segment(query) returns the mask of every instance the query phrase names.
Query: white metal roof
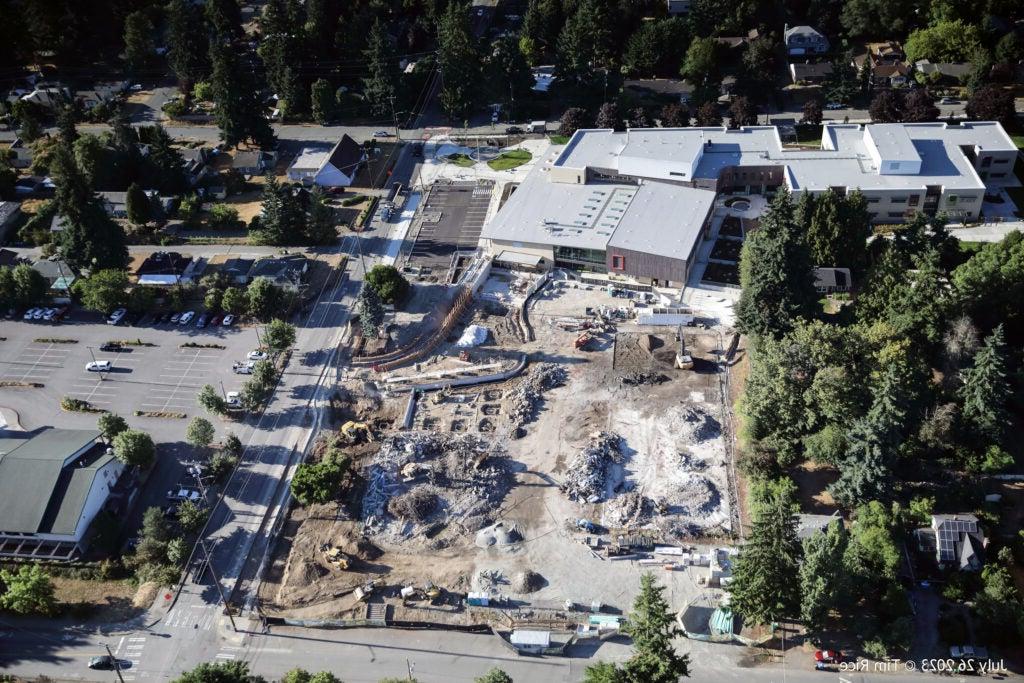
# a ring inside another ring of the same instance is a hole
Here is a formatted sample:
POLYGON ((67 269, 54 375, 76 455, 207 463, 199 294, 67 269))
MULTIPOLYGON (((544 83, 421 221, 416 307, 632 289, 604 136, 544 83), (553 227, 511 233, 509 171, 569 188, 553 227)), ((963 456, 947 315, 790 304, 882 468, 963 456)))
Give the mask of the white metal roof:
POLYGON ((551 635, 550 631, 530 630, 514 630, 510 637, 510 642, 515 645, 522 645, 546 647, 550 647, 550 639, 551 635))

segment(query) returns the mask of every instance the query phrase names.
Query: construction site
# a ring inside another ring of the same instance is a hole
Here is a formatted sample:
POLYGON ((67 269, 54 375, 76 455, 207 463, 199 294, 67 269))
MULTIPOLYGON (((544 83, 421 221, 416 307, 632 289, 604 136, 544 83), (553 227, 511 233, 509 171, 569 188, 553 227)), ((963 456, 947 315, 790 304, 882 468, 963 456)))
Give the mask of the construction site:
POLYGON ((263 614, 309 623, 425 622, 507 628, 539 623, 557 631, 588 620, 587 614, 623 615, 629 610, 643 572, 656 571, 672 604, 680 608, 718 579, 710 558, 733 541, 738 519, 728 367, 738 337, 695 312, 665 307, 657 295, 589 283, 563 271, 542 275, 491 270, 486 260, 466 272, 450 296, 429 299, 439 310, 395 316, 385 338, 368 343, 353 334, 343 375, 332 400, 334 429, 320 446, 344 451, 352 466, 337 502, 291 509, 259 595, 263 614))

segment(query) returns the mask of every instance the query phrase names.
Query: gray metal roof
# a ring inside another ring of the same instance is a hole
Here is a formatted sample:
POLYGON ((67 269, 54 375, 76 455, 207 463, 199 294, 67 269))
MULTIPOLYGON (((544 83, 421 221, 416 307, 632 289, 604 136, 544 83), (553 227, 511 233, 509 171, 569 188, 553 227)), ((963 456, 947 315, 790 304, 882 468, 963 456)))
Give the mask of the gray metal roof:
POLYGON ((97 442, 100 433, 95 430, 71 430, 50 428, 33 435, 7 434, 0 436, 0 530, 8 532, 74 534, 96 473, 112 459, 97 442), (77 460, 66 465, 65 461, 91 447, 77 460))

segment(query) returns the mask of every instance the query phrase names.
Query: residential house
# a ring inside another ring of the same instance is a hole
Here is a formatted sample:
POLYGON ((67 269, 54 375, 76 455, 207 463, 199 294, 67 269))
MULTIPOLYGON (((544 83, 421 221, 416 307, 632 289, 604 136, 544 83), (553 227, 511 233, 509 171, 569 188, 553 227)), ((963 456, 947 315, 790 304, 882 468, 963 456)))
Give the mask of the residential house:
POLYGON ((919 550, 929 554, 933 553, 939 566, 966 571, 980 571, 984 562, 984 550, 987 543, 976 516, 968 513, 933 515, 930 526, 918 529, 914 532, 919 550))
POLYGON ((517 651, 529 654, 541 654, 551 646, 551 632, 542 630, 529 630, 520 629, 512 631, 510 635, 509 642, 517 651))
POLYGON ((21 209, 21 203, 17 201, 0 201, 0 242, 7 240, 7 232, 16 226, 20 219, 22 214, 21 209))
POLYGON ((56 84, 39 84, 29 93, 22 96, 21 100, 35 105, 46 110, 54 111, 63 107, 72 101, 71 94, 67 88, 56 84))
POLYGON ((352 184, 359 170, 368 158, 361 146, 346 133, 330 151, 320 147, 309 147, 302 150, 287 171, 289 179, 309 185, 314 184, 324 187, 346 187, 352 184))
POLYGON ((803 25, 792 27, 787 27, 784 33, 784 40, 789 56, 804 55, 819 55, 828 53, 830 46, 828 39, 822 34, 811 26, 803 25))
POLYGON ((99 431, 49 428, 33 433, 0 431, 0 557, 42 560, 71 560, 85 552, 87 531, 95 518, 108 504, 111 494, 125 470, 125 465, 115 458, 111 449, 99 441, 99 431))
POLYGON ((179 149, 184 161, 186 175, 190 187, 194 187, 200 184, 204 180, 208 178, 216 177, 217 173, 209 164, 210 160, 210 148, 200 147, 198 148, 183 148, 179 149))
POLYGON ((834 521, 838 521, 842 524, 842 518, 838 510, 830 515, 816 514, 806 514, 802 513, 797 515, 797 538, 801 540, 815 536, 820 533, 826 532, 830 524, 834 521))
POLYGON ((223 276, 231 285, 245 286, 251 281, 250 273, 255 263, 255 258, 239 257, 233 257, 224 261, 218 270, 219 274, 223 276))
POLYGON ((689 14, 691 7, 691 0, 666 0, 666 5, 668 16, 679 16, 689 14))
POLYGON ((75 103, 81 106, 85 111, 89 111, 95 107, 115 101, 119 97, 126 92, 128 85, 127 81, 115 81, 113 82, 103 82, 95 84, 92 89, 80 90, 74 92, 73 99, 75 103))
POLYGON ((803 85, 818 85, 823 84, 832 72, 832 64, 828 62, 821 62, 819 63, 791 63, 789 66, 792 79, 794 84, 803 85))
POLYGON ((714 38, 715 42, 731 49, 741 48, 759 37, 759 33, 757 29, 752 29, 744 36, 727 36, 714 38))
POLYGON ((298 291, 303 285, 304 276, 308 269, 308 261, 302 254, 288 254, 283 256, 263 258, 255 262, 249 272, 249 277, 252 281, 258 278, 267 278, 277 286, 290 291, 298 291))
POLYGON ((67 298, 72 285, 76 279, 76 275, 69 265, 56 256, 49 259, 39 260, 32 265, 33 269, 40 273, 48 283, 51 294, 56 297, 67 298))
POLYGON ((15 194, 21 197, 47 197, 52 196, 55 191, 55 185, 50 178, 41 176, 26 176, 18 179, 15 184, 15 194))
POLYGON ((134 271, 140 285, 171 286, 178 284, 186 271, 192 263, 192 258, 176 252, 165 252, 159 251, 150 254, 134 271))
POLYGON ((960 85, 966 80, 972 71, 972 66, 968 63, 934 63, 927 60, 919 60, 913 65, 923 75, 929 84, 948 85, 960 85))
POLYGON ((852 65, 860 72, 866 61, 871 72, 872 84, 874 88, 897 88, 906 87, 913 71, 912 67, 905 62, 905 52, 896 40, 876 43, 868 43, 864 54, 854 58, 852 65))
POLYGON ((206 273, 209 265, 208 259, 204 257, 198 257, 191 260, 180 277, 180 282, 184 284, 189 284, 198 285, 206 273))
POLYGON ((838 292, 849 292, 852 286, 852 279, 850 270, 847 268, 833 268, 824 267, 820 268, 815 268, 813 272, 814 278, 814 286, 819 293, 830 294, 838 292))
POLYGON ((8 160, 11 166, 17 169, 22 169, 27 168, 31 165, 33 158, 33 153, 31 147, 25 144, 20 138, 16 138, 9 146, 9 155, 8 160))
POLYGON ((232 162, 232 168, 239 173, 248 176, 261 175, 273 169, 276 159, 276 154, 259 150, 254 151, 241 151, 236 153, 232 162))
POLYGON ((532 73, 534 80, 534 84, 531 89, 536 92, 548 92, 556 79, 554 72, 554 66, 546 65, 536 67, 532 69, 532 73))

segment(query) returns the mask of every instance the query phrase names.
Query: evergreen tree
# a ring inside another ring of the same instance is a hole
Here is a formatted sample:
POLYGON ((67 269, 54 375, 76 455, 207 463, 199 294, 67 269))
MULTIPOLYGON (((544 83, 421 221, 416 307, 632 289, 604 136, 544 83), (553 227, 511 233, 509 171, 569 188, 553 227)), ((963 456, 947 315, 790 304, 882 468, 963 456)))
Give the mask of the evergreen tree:
POLYGON ((961 373, 963 383, 959 391, 964 422, 981 443, 1001 443, 1008 425, 1007 402, 1012 392, 1006 377, 1006 368, 1003 327, 999 325, 994 329, 974 356, 973 365, 961 373))
POLYGON ((823 87, 823 91, 828 101, 837 102, 848 105, 856 95, 860 88, 856 71, 852 65, 852 55, 843 53, 838 55, 831 63, 832 70, 826 78, 823 87))
POLYGON ((761 499, 752 506, 753 521, 749 534, 734 565, 733 578, 730 588, 732 609, 750 623, 767 625, 782 617, 795 615, 799 609, 799 582, 794 580, 798 575, 801 548, 797 536, 797 526, 791 489, 780 487, 764 487, 761 499))
POLYGON ((681 633, 664 595, 664 586, 657 585, 652 575, 648 573, 641 576, 641 590, 634 602, 625 631, 631 637, 634 652, 623 668, 626 680, 631 682, 660 683, 676 683, 681 676, 688 676, 689 656, 677 654, 672 639, 681 633))
POLYGON ((836 609, 843 603, 846 579, 844 560, 848 538, 841 519, 829 523, 824 533, 816 533, 803 541, 803 561, 800 566, 801 617, 811 631, 822 630, 830 612, 836 609))
POLYGON ((76 127, 74 107, 67 105, 60 108, 57 114, 56 121, 58 132, 58 138, 61 144, 70 148, 78 139, 78 135, 76 127))
POLYGON ((152 171, 152 186, 162 194, 178 194, 184 191, 187 183, 184 167, 184 160, 180 152, 171 145, 173 141, 160 124, 154 126, 147 163, 152 171))
POLYGON ((395 99, 400 91, 398 61, 395 51, 381 21, 377 18, 369 34, 367 47, 363 54, 367 62, 367 77, 363 79, 363 93, 373 116, 391 118, 395 103, 395 99))
POLYGON ((532 66, 545 62, 546 58, 552 58, 559 34, 559 27, 563 26, 562 15, 562 9, 558 0, 530 0, 523 21, 521 33, 521 45, 525 43, 526 47, 523 51, 532 66))
POLYGON ((239 54, 232 46, 219 43, 210 47, 213 66, 211 85, 216 106, 215 119, 220 130, 221 139, 229 146, 235 146, 244 141, 251 141, 264 149, 272 147, 276 141, 266 116, 266 107, 262 100, 253 75, 253 65, 247 62, 245 53, 239 54))
POLYGON ((138 184, 132 183, 129 187, 126 194, 126 206, 128 219, 134 226, 142 226, 148 223, 152 217, 152 206, 149 198, 138 184))
POLYGON ((200 7, 187 0, 171 0, 167 7, 167 55, 169 64, 178 80, 180 91, 186 96, 190 95, 193 85, 207 74, 209 69, 208 55, 209 51, 208 40, 200 7))
POLYGON ((502 102, 511 112, 517 99, 527 99, 534 85, 535 80, 528 64, 516 40, 512 37, 506 36, 496 39, 487 66, 490 86, 496 100, 502 102))
POLYGON ((313 120, 320 125, 326 125, 333 119, 335 110, 335 93, 334 89, 328 80, 321 78, 313 83, 311 87, 311 107, 313 120))
POLYGON ((830 190, 813 200, 808 193, 803 193, 797 205, 796 214, 797 223, 805 227, 813 265, 825 267, 849 267, 853 273, 860 274, 867 259, 867 241, 871 234, 870 215, 865 197, 857 190, 846 196, 830 190))
POLYGON ((374 288, 364 285, 361 290, 357 304, 360 326, 364 337, 371 338, 378 338, 384 318, 384 310, 379 296, 374 288))
POLYGON ((283 191, 275 175, 267 174, 261 198, 262 202, 258 224, 258 234, 253 237, 260 244, 281 245, 286 243, 285 233, 283 225, 284 206, 283 191))
POLYGON ((304 120, 308 117, 310 109, 310 87, 299 71, 290 65, 284 68, 284 79, 285 83, 283 92, 284 100, 283 110, 285 118, 289 120, 304 120))
POLYGON ((571 84, 582 85, 592 80, 595 70, 600 69, 605 70, 611 66, 613 38, 611 32, 611 20, 605 0, 581 0, 572 16, 566 21, 557 41, 555 72, 560 79, 571 84))
POLYGON ((232 41, 241 37, 243 33, 241 22, 241 8, 236 0, 206 0, 204 4, 205 17, 214 34, 213 38, 215 42, 222 44, 232 41))
POLYGON ((873 500, 887 500, 891 494, 892 471, 889 465, 890 456, 885 441, 886 434, 883 425, 876 424, 868 418, 863 418, 855 422, 847 434, 846 443, 846 451, 840 463, 840 478, 827 489, 837 502, 847 507, 851 507, 873 500))
POLYGON ((740 274, 742 293, 736 307, 738 326, 747 334, 755 337, 780 336, 793 327, 796 320, 811 317, 815 308, 817 296, 813 286, 810 256, 803 233, 794 221, 794 209, 789 192, 780 188, 763 218, 759 228, 745 240, 741 253, 740 274))
POLYGON ((466 7, 453 1, 448 6, 438 26, 438 59, 442 82, 440 100, 442 108, 450 119, 460 121, 468 116, 473 105, 480 87, 479 56, 471 34, 466 7))
POLYGON ((257 50, 266 68, 268 85, 278 93, 285 93, 289 87, 290 75, 287 71, 289 64, 295 60, 301 40, 299 33, 298 18, 291 13, 288 0, 269 0, 264 7, 259 19, 259 26, 261 34, 261 41, 257 50))
POLYGON ((333 209, 326 203, 324 194, 320 186, 314 186, 311 195, 306 225, 307 233, 307 243, 321 245, 331 244, 338 238, 334 220, 333 209))
POLYGON ((137 74, 145 70, 150 64, 155 53, 154 32, 154 27, 147 12, 139 10, 130 14, 125 19, 124 39, 125 47, 125 61, 129 72, 137 74))
POLYGON ((32 143, 43 135, 43 128, 35 111, 32 104, 19 99, 12 106, 12 112, 17 122, 17 127, 20 138, 26 143, 32 143))

